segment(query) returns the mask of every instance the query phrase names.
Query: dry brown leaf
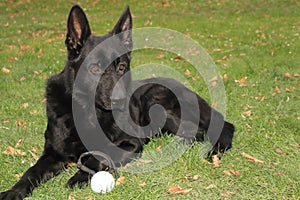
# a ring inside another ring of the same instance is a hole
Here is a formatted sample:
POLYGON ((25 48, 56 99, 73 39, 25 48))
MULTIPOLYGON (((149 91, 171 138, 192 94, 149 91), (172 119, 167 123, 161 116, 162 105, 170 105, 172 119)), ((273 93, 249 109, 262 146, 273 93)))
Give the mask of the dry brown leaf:
POLYGON ((8 74, 10 73, 10 70, 5 67, 4 66, 1 70, 3 73, 8 74))
POLYGON ((75 200, 75 197, 70 195, 68 198, 68 200, 75 200))
POLYGON ((41 102, 44 103, 48 102, 47 101, 46 97, 45 99, 44 97, 41 102))
POLYGON ((290 78, 291 76, 292 75, 288 72, 287 72, 283 75, 287 78, 290 78))
POLYGON ((26 80, 26 76, 25 78, 24 76, 20 78, 20 81, 25 81, 26 80))
POLYGON ((199 175, 194 175, 193 178, 194 181, 198 180, 200 177, 199 175))
POLYGON ((174 59, 174 61, 177 61, 184 60, 181 56, 177 55, 174 59))
POLYGON ((215 184, 211 184, 206 187, 204 188, 207 190, 211 189, 216 188, 216 185, 215 184))
POLYGON ((265 100, 267 98, 264 96, 259 96, 254 98, 256 99, 256 100, 261 102, 265 100))
POLYGON ((211 107, 212 107, 216 108, 218 104, 216 103, 218 102, 212 102, 211 107))
POLYGON ((24 104, 23 102, 22 108, 26 109, 29 105, 28 101, 27 103, 26 101, 24 104))
POLYGON ((250 117, 252 115, 252 111, 250 110, 243 113, 244 118, 245 117, 250 117))
POLYGON ((17 173, 19 174, 15 174, 16 179, 17 178, 21 178, 24 174, 25 173, 17 173))
POLYGON ((36 155, 33 151, 29 150, 28 151, 36 162, 39 158, 40 157, 36 155))
POLYGON ((225 174, 230 176, 233 175, 239 176, 240 174, 241 173, 237 171, 232 169, 228 169, 230 170, 225 170, 223 171, 225 174))
POLYGON ((14 147, 8 146, 6 150, 1 153, 4 155, 19 156, 26 156, 26 153, 21 151, 21 150, 13 148, 14 147))
POLYGON ((169 193, 174 194, 186 194, 193 190, 193 188, 182 188, 179 186, 171 186, 168 190, 169 193))
POLYGON ((225 73, 222 77, 223 80, 227 80, 228 79, 228 75, 226 74, 225 73))
POLYGON ((243 152, 242 155, 243 157, 247 159, 247 160, 255 163, 262 164, 265 162, 263 161, 258 159, 248 154, 243 152))
POLYGON ((19 148, 23 142, 23 140, 21 139, 19 139, 15 146, 15 148, 19 148))
POLYGON ((41 74, 41 71, 39 70, 33 70, 33 74, 37 75, 41 74))
POLYGON ((147 185, 146 182, 142 182, 144 183, 138 184, 142 187, 145 187, 147 185))
POLYGON ((285 172, 281 171, 281 172, 273 174, 275 176, 284 176, 285 174, 285 172))
POLYGON ((185 71, 185 75, 190 75, 191 74, 190 70, 186 69, 185 71))
POLYGON ((94 199, 93 196, 89 195, 87 199, 88 200, 93 200, 94 199))
POLYGON ((116 181, 116 185, 119 185, 125 182, 126 180, 127 179, 123 176, 119 177, 116 181))
POLYGON ((250 131, 252 127, 248 124, 246 124, 246 130, 249 131, 250 131))
POLYGON ((228 191, 224 191, 220 193, 220 196, 225 197, 229 197, 233 194, 235 193, 228 191))
POLYGON ((160 152, 162 151, 162 145, 161 145, 157 147, 156 146, 156 150, 160 152))
POLYGON ((9 57, 8 60, 8 62, 11 62, 18 61, 18 58, 16 57, 9 57))
POLYGON ((280 93, 281 91, 279 87, 277 85, 274 90, 276 94, 277 93, 280 93))
POLYGON ((19 119, 17 121, 17 126, 21 128, 25 128, 26 127, 26 123, 25 120, 19 119))
POLYGON ((157 59, 160 59, 164 58, 164 54, 161 53, 156 56, 157 59))
POLYGON ((282 154, 284 152, 279 148, 277 148, 276 151, 277 154, 282 154))
POLYGON ((221 161, 219 159, 218 155, 213 155, 212 158, 212 164, 213 168, 215 168, 219 167, 221 161))
POLYGON ((241 87, 247 86, 247 77, 243 77, 239 80, 235 80, 235 84, 236 83, 241 87))

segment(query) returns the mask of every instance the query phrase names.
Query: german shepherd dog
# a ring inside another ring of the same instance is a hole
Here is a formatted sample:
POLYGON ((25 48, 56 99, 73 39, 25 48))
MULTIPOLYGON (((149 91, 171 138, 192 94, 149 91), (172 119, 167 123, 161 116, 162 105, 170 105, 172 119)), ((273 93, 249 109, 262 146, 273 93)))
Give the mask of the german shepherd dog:
MULTIPOLYGON (((31 194, 34 188, 62 172, 70 162, 78 162, 82 154, 94 150, 101 152, 106 156, 89 155, 82 160, 83 165, 94 171, 111 170, 112 166, 121 166, 138 157, 144 146, 149 141, 150 136, 156 136, 156 133, 174 133, 188 141, 204 141, 209 127, 218 123, 221 127, 216 141, 212 147, 210 155, 220 153, 231 148, 234 131, 234 126, 223 118, 221 114, 211 107, 199 96, 175 80, 166 78, 155 78, 136 81, 132 81, 130 74, 131 51, 133 47, 132 40, 132 18, 129 7, 125 9, 112 31, 102 36, 95 36, 91 34, 91 30, 85 12, 76 4, 71 10, 68 18, 65 44, 67 48, 68 58, 65 66, 62 72, 49 78, 46 89, 48 123, 45 133, 45 140, 44 151, 35 165, 28 169, 17 183, 10 189, 0 194, 0 200, 16 200, 22 199, 31 194), (116 38, 117 43, 107 43, 99 51, 93 52, 94 49, 112 37, 116 38), (189 102, 193 101, 194 96, 197 103, 197 110, 190 109, 189 102), (181 101, 186 104, 184 110, 189 113, 184 116, 180 107, 181 101), (160 108, 163 107, 163 112, 156 113, 154 108, 160 108), (216 123, 212 123, 212 118, 218 119, 216 123), (107 63, 103 64, 104 60, 112 60, 107 63), (193 118, 199 118, 198 122, 193 118), (146 128, 136 128, 136 126, 146 128), (196 134, 191 134, 194 130, 196 134)), ((66 186, 71 188, 86 185, 92 174, 82 168, 67 182, 66 186)))

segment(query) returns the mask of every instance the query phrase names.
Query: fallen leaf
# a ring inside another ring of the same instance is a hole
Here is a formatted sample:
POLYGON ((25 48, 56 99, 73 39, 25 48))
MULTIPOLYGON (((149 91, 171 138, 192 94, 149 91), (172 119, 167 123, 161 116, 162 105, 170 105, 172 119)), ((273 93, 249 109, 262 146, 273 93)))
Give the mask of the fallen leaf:
POLYGON ((191 74, 190 70, 186 69, 185 71, 185 75, 190 75, 191 74))
POLYGON ((259 96, 254 98, 256 99, 256 100, 261 102, 265 100, 267 98, 264 96, 259 96))
POLYGON ((30 105, 28 104, 30 103, 26 102, 24 104, 23 102, 22 108, 24 108, 24 109, 28 107, 30 105))
POLYGON ((213 155, 212 158, 212 164, 213 168, 215 168, 219 167, 221 161, 219 160, 218 155, 213 155))
POLYGON ((19 174, 15 174, 16 179, 17 178, 21 178, 24 174, 25 173, 17 173, 19 174))
POLYGON ((162 145, 161 145, 157 147, 156 146, 156 150, 160 152, 162 151, 162 145))
POLYGON ((182 188, 178 186, 171 186, 168 190, 169 193, 174 194, 186 194, 193 190, 193 188, 182 188))
POLYGON ((224 197, 228 197, 232 195, 233 194, 235 193, 228 191, 224 191, 220 193, 220 196, 224 197))
POLYGON ((39 158, 40 157, 36 155, 33 151, 29 150, 28 151, 36 162, 39 158))
POLYGON ((147 185, 146 182, 142 182, 144 183, 138 184, 142 187, 145 187, 147 185))
POLYGON ((250 131, 252 127, 248 124, 246 124, 246 130, 249 131, 250 131))
POLYGON ((26 79, 26 77, 22 77, 21 76, 20 81, 25 81, 26 79))
POLYGON ((243 152, 242 155, 243 157, 247 159, 247 160, 255 163, 262 164, 265 162, 263 161, 258 159, 250 155, 243 152))
POLYGON ((281 91, 279 87, 277 85, 274 90, 276 94, 277 93, 280 93, 281 91))
POLYGON ((287 78, 290 78, 291 76, 292 75, 288 72, 287 72, 283 75, 287 78))
POLYGON ((282 154, 284 152, 279 148, 277 148, 276 151, 277 154, 282 154))
POLYGON ((204 188, 207 190, 212 189, 218 187, 214 184, 211 184, 206 187, 204 188))
POLYGON ((20 119, 18 119, 17 122, 17 126, 21 128, 25 128, 26 126, 26 122, 24 120, 20 119))
POLYGON ((68 200, 75 200, 75 197, 70 195, 69 197, 68 195, 68 200))
POLYGON ((33 72, 36 76, 37 75, 41 74, 41 71, 39 70, 33 70, 33 72))
POLYGON ((119 177, 116 181, 116 185, 119 185, 125 182, 126 180, 127 179, 123 176, 119 177))
POLYGON ((247 77, 243 77, 239 80, 235 80, 235 84, 236 83, 241 87, 247 86, 247 77))
POLYGON ((241 173, 237 171, 232 169, 228 169, 230 170, 225 170, 223 171, 225 174, 231 176, 229 175, 234 175, 239 176, 240 174, 241 173))
POLYGON ((10 70, 5 67, 4 67, 0 70, 4 73, 9 74, 10 72, 10 70))
POLYGON ((9 57, 8 60, 8 62, 18 61, 18 58, 16 57, 9 57))
POLYGON ((21 139, 19 139, 15 146, 17 148, 19 148, 23 142, 23 140, 21 139))
POLYGON ((44 97, 41 101, 42 103, 46 103, 47 101, 46 97, 45 99, 44 97))
POLYGON ((34 115, 39 113, 39 111, 35 110, 33 110, 29 112, 31 115, 34 115))
POLYGON ((161 53, 156 56, 157 59, 160 59, 164 58, 164 54, 161 53))
POLYGON ((285 174, 286 173, 282 171, 278 173, 273 174, 275 175, 273 176, 284 176, 285 174))
POLYGON ((162 4, 163 7, 169 7, 170 5, 169 1, 167 0, 168 1, 163 1, 162 4))
POLYGON ((177 55, 174 59, 174 61, 177 61, 184 60, 181 56, 177 55))
POLYGON ((250 110, 243 113, 244 118, 245 117, 250 117, 252 115, 252 111, 250 110))
POLYGON ((201 177, 198 175, 194 175, 193 177, 193 181, 194 179, 195 181, 199 179, 201 177))
POLYGON ((223 80, 227 80, 228 79, 228 75, 226 74, 225 74, 222 76, 223 80))
POLYGON ((87 199, 88 200, 93 200, 94 199, 93 196, 89 195, 87 199))
POLYGON ((249 110, 253 107, 251 106, 247 104, 248 105, 243 106, 243 109, 247 111, 248 110, 249 110))
POLYGON ((8 146, 6 150, 1 153, 4 155, 19 156, 26 156, 26 153, 21 151, 21 150, 13 148, 14 147, 8 146))

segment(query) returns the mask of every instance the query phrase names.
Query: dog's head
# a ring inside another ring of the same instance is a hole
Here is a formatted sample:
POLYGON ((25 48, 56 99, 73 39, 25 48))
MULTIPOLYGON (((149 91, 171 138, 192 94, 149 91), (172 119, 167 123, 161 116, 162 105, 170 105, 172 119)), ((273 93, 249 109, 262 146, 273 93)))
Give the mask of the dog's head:
POLYGON ((95 36, 91 34, 91 30, 86 16, 83 10, 78 5, 74 5, 71 10, 68 18, 67 33, 65 42, 68 53, 67 69, 68 79, 71 83, 76 85, 76 91, 73 91, 73 96, 81 105, 86 106, 95 100, 95 106, 103 110, 124 109, 126 100, 126 95, 130 87, 131 77, 129 73, 132 47, 132 35, 131 31, 132 27, 132 19, 129 7, 126 7, 120 18, 111 32, 102 36, 95 36))

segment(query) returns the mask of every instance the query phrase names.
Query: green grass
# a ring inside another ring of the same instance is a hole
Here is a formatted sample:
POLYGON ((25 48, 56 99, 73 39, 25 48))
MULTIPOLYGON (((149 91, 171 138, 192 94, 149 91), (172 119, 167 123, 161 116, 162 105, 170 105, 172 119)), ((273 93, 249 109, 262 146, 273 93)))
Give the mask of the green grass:
MULTIPOLYGON (((208 163, 199 158, 200 144, 194 144, 177 161, 166 167, 157 171, 138 174, 120 173, 126 177, 126 182, 115 188, 110 194, 102 195, 93 193, 90 188, 69 190, 62 187, 75 172, 77 168, 72 168, 38 188, 29 199, 67 199, 70 195, 77 199, 88 199, 89 195, 96 199, 222 199, 226 198, 237 199, 299 199, 300 193, 300 161, 300 116, 299 112, 300 98, 300 59, 300 31, 299 2, 294 0, 286 1, 271 1, 253 0, 243 1, 215 0, 213 1, 167 1, 163 3, 148 1, 136 1, 128 2, 134 15, 134 27, 160 27, 172 29, 188 35, 206 49, 216 63, 221 74, 228 74, 228 79, 224 81, 227 98, 227 120, 235 124, 236 132, 233 143, 233 149, 227 152, 223 158, 220 167, 215 169, 208 163), (178 185, 184 188, 194 188, 191 192, 185 195, 167 194, 168 187, 178 185), (241 156, 242 151, 264 161, 264 164, 251 163, 241 156), (240 176, 229 176, 222 172, 229 169, 240 171, 240 176), (241 88, 235 81, 247 76, 247 85, 241 88), (246 105, 251 106, 252 116, 243 117, 246 105), (197 174, 201 177, 197 180, 190 182, 185 179, 197 174), (230 198, 220 196, 223 191, 231 192, 230 198), (258 101, 256 97, 264 97, 264 101, 258 101), (212 184, 216 186, 211 189, 205 189, 212 184), (251 125, 251 129, 247 131, 246 124, 251 125), (276 149, 281 149, 282 154, 276 153, 276 149), (288 72, 291 76, 289 78, 284 75, 288 72), (276 85, 281 91, 275 92, 276 85), (139 186, 145 181, 147 186, 139 186), (222 60, 226 55, 227 59, 222 60)), ((42 152, 44 142, 43 133, 46 126, 45 103, 42 102, 46 78, 60 71, 64 66, 66 55, 64 44, 64 37, 68 12, 73 3, 69 1, 0 1, 0 27, 0 69, 4 67, 10 70, 9 74, 0 72, 0 90, 1 94, 0 113, 0 152, 4 151, 8 145, 14 146, 20 138, 23 142, 19 149, 27 153, 27 157, 0 155, 0 192, 9 189, 18 179, 15 175, 26 171, 34 161, 28 151, 34 147, 38 149, 37 155, 42 152), (26 123, 26 127, 17 126, 19 120, 26 123), (26 108, 21 107, 26 101, 30 105, 26 108), (21 81, 22 76, 27 79, 21 81), (33 73, 38 70, 39 74, 33 73)), ((156 50, 141 50, 133 53, 132 67, 155 61, 171 66, 186 77, 195 91, 210 101, 209 93, 201 78, 190 65, 183 61, 169 61, 174 55, 156 50), (187 68, 191 71, 190 75, 183 74, 187 68), (162 52, 165 57, 161 59, 156 58, 162 52)), ((100 35, 111 29, 125 6, 121 1, 98 2, 94 7, 91 0, 80 4, 85 8, 93 31, 100 35)), ((155 140, 146 147, 146 152, 156 151, 156 147, 167 144, 172 138, 168 137, 155 140)))

